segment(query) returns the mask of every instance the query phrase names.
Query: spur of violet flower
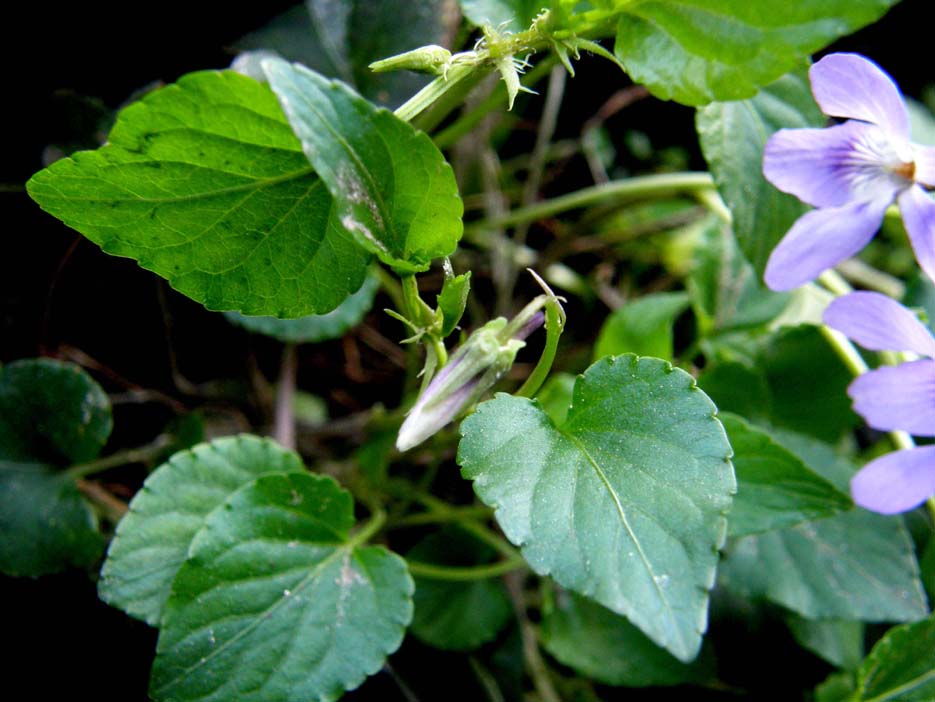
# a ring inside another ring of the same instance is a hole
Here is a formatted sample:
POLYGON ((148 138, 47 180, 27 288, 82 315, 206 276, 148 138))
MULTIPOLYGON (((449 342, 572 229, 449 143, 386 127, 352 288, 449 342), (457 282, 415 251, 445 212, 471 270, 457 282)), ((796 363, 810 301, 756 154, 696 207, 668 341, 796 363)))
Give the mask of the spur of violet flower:
POLYGON ((801 216, 772 252, 763 277, 770 289, 788 290, 815 279, 822 272, 859 252, 879 229, 888 205, 898 202, 913 251, 923 271, 935 281, 935 203, 925 189, 935 187, 935 149, 910 143, 908 112, 896 84, 876 64, 857 54, 837 53, 826 56, 811 67, 809 77, 814 98, 825 115, 848 120, 824 129, 783 129, 771 136, 764 150, 763 174, 774 186, 817 208, 801 216))
MULTIPOLYGON (((935 336, 906 308, 884 295, 872 292, 854 292, 833 301, 824 312, 824 322, 867 349, 878 351, 909 351, 923 358, 893 366, 885 366, 863 374, 851 383, 847 392, 854 402, 854 409, 871 427, 886 431, 900 430, 919 436, 935 437, 935 336)), ((935 444, 892 452, 867 464, 851 480, 852 497, 857 504, 873 511, 888 514, 899 513, 916 507, 935 493, 935 444)))

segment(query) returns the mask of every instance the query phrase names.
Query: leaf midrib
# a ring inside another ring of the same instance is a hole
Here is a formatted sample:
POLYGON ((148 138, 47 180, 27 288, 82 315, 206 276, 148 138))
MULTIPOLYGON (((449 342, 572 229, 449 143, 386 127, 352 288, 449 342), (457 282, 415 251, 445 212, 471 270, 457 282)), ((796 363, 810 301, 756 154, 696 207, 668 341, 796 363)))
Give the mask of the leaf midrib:
POLYGON ((928 671, 896 688, 891 689, 875 697, 863 700, 860 702, 883 702, 894 699, 894 696, 911 691, 915 688, 935 679, 935 669, 928 671))
POLYGON ((678 621, 656 578, 657 577, 650 561, 630 524, 618 495, 604 471, 590 453, 585 445, 575 436, 556 426, 558 433, 568 440, 577 448, 590 464, 614 502, 620 521, 634 545, 651 579, 655 590, 668 615, 683 650, 687 650, 688 646, 682 635, 678 621))

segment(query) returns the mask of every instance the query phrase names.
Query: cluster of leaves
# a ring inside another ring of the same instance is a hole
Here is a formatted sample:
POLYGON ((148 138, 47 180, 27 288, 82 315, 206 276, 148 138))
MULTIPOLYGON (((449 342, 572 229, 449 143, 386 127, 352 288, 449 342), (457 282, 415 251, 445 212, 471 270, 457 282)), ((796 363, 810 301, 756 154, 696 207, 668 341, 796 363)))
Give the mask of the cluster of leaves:
MULTIPOLYGON (((659 97, 697 106, 697 132, 714 180, 702 179, 702 200, 724 202, 647 245, 652 265, 685 280, 684 291, 648 294, 617 308, 600 329, 590 366, 579 375, 556 372, 535 400, 498 393, 461 424, 456 460, 482 505, 452 506, 386 469, 412 467, 376 431, 344 487, 282 446, 249 435, 215 440, 175 454, 151 472, 116 529, 98 585, 103 600, 160 629, 150 691, 155 700, 335 700, 381 668, 409 631, 442 650, 470 651, 496 638, 518 610, 524 635, 531 631, 520 581, 511 593, 496 576, 528 568, 539 577, 539 641, 556 660, 598 683, 630 686, 715 685, 718 675, 712 647, 702 648, 712 590, 783 612, 794 638, 841 671, 815 692, 819 700, 931 699, 935 683, 935 619, 929 613, 922 577, 933 578, 934 556, 922 572, 904 520, 855 510, 846 490, 858 454, 845 389, 850 377, 815 325, 823 300, 814 288, 780 296, 758 283, 768 252, 802 211, 800 204, 772 190, 759 175, 764 141, 777 128, 821 124, 802 72, 810 53, 881 16, 895 0, 794 0, 765 11, 741 0, 572 1, 462 0, 467 20, 487 28, 476 49, 451 64, 477 79, 525 52, 550 50, 567 58, 588 41, 615 36, 614 54, 632 79, 659 97), (378 536, 402 552, 387 525, 458 523, 432 531, 403 557, 370 541, 378 536), (890 630, 864 659, 864 622, 907 623, 890 630), (695 333, 689 349, 673 341, 675 325, 691 317, 695 333), (368 509, 369 519, 357 528, 354 496, 368 509)), ((381 278, 402 301, 398 312, 430 350, 455 330, 467 303, 468 275, 449 277, 436 310, 412 302, 413 276, 455 253, 463 234, 463 204, 453 170, 426 132, 458 104, 473 81, 442 74, 393 114, 366 97, 397 105, 411 88, 381 85, 362 68, 404 36, 444 37, 443 2, 418 2, 401 14, 376 11, 373 3, 307 1, 306 6, 244 42, 307 63, 315 70, 270 54, 245 56, 236 71, 195 72, 123 109, 103 147, 58 161, 28 182, 29 193, 44 209, 112 254, 133 258, 179 291, 249 329, 295 344, 339 337, 367 313, 381 278)), ((103 390, 78 369, 52 361, 24 361, 4 367, 0 379, 0 468, 3 572, 31 576, 97 562, 104 544, 91 506, 78 490, 110 433, 110 408, 103 390)), ((526 652, 539 696, 553 696, 550 679, 526 652)), ((638 208, 593 219, 600 238, 638 208)), ((608 248, 618 260, 647 255, 625 245, 608 248)), ((439 462, 454 438, 441 435, 431 450, 439 462)), ((677 209, 686 199, 669 188, 663 196, 677 209)))

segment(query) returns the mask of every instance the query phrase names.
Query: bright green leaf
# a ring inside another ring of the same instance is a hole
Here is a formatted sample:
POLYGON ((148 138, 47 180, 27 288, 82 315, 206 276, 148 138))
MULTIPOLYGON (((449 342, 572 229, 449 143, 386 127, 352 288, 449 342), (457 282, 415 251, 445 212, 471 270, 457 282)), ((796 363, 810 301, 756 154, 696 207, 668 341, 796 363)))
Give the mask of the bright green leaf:
POLYGON ((899 0, 790 0, 765 6, 746 0, 637 0, 617 3, 622 12, 617 29, 615 52, 634 82, 645 84, 657 97, 695 106, 718 100, 736 100, 752 97, 760 87, 771 83, 787 72, 803 66, 808 56, 839 38, 878 19, 899 0))
POLYGON ((566 420, 557 426, 535 401, 499 394, 463 422, 458 458, 464 476, 474 481, 474 489, 485 503, 495 508, 497 520, 509 540, 520 547, 533 569, 625 616, 654 641, 685 662, 696 656, 706 624, 708 595, 726 529, 725 517, 735 485, 729 459, 730 449, 711 402, 686 373, 661 360, 628 355, 603 359, 578 378, 566 420))
POLYGON ((135 258, 141 266, 168 279, 172 286, 211 309, 238 310, 247 314, 291 317, 328 312, 362 285, 370 257, 345 230, 327 188, 317 177, 269 88, 231 71, 192 73, 123 110, 104 147, 63 159, 35 175, 27 185, 30 195, 46 210, 97 243, 108 253, 135 258))
POLYGON ((441 331, 442 337, 446 337, 455 330, 465 310, 470 290, 471 271, 464 274, 446 276, 442 289, 437 296, 437 309, 441 311, 442 317, 442 327, 441 331))
POLYGON ((329 477, 297 473, 268 474, 246 485, 211 513, 192 542, 187 559, 176 576, 164 616, 149 690, 156 701, 205 700, 251 702, 292 702, 296 700, 335 700, 381 668, 387 656, 398 647, 412 615, 413 584, 403 560, 382 547, 361 547, 349 533, 354 521, 352 498, 329 477))
POLYGON ((544 613, 542 624, 542 638, 545 649, 559 661, 586 676, 606 684, 635 687, 676 685, 693 682, 703 682, 714 677, 711 657, 703 656, 691 664, 682 663, 656 645, 626 619, 582 597, 563 591, 558 594, 555 607, 544 613))
POLYGON ((836 516, 761 535, 746 537, 735 542, 720 569, 723 584, 746 596, 767 599, 811 619, 838 619, 874 622, 887 621, 913 621, 928 612, 911 541, 900 519, 856 509, 836 516))
POLYGON ((858 621, 830 620, 810 620, 790 613, 786 619, 790 630, 797 642, 803 647, 814 652, 832 665, 849 670, 855 670, 859 665, 864 655, 864 637, 865 627, 863 623, 858 621))
POLYGON ((935 615, 918 622, 893 628, 876 644, 858 671, 857 689, 852 699, 856 702, 931 702, 935 697, 935 615))
POLYGON ((361 322, 372 306, 379 282, 375 277, 371 276, 365 279, 361 288, 343 301, 337 308, 323 315, 310 315, 296 319, 279 319, 275 317, 252 317, 233 312, 224 313, 228 320, 253 332, 260 333, 288 343, 312 343, 339 338, 361 322))
MULTIPOLYGON (((440 649, 465 651, 474 649, 492 640, 513 616, 513 609, 502 580, 495 578, 458 582, 415 577, 416 588, 413 600, 415 607, 411 628, 412 633, 428 644, 440 649)), ((496 552, 461 530, 452 528, 431 535, 420 542, 406 554, 408 559, 420 562, 461 567, 481 565, 495 560, 496 552)))
POLYGON ((812 96, 807 78, 803 71, 786 75, 762 90, 752 99, 733 102, 716 102, 699 109, 696 116, 696 124, 702 149, 720 193, 733 214, 733 229, 741 248, 761 277, 770 253, 792 225, 808 208, 795 197, 781 192, 768 182, 762 174, 762 158, 767 139, 780 128, 821 127, 825 121, 812 96))
POLYGON ((97 518, 78 490, 74 480, 63 473, 41 464, 1 461, 0 466, 0 571, 8 575, 36 577, 62 570, 69 566, 83 567, 93 564, 103 551, 104 542, 98 530, 97 518))
POLYGON ((219 439, 176 454, 152 473, 130 504, 130 510, 119 524, 102 571, 98 589, 101 599, 152 625, 159 624, 172 581, 187 555, 192 540, 210 513, 240 487, 266 473, 304 470, 300 457, 269 440, 244 435, 237 437, 219 439))
POLYGON ((595 345, 594 358, 630 353, 642 356, 651 356, 671 361, 673 357, 673 327, 675 320, 688 306, 688 294, 681 292, 650 294, 628 302, 613 312, 604 322, 595 345))
POLYGON ((109 399, 99 385, 78 366, 50 359, 27 359, 14 362, 0 368, 0 466, 5 459, 16 462, 44 462, 61 465, 89 461, 99 454, 111 432, 112 419, 109 399))
POLYGON ((429 137, 387 111, 375 107, 341 83, 333 82, 299 65, 269 58, 263 64, 271 85, 303 146, 305 153, 333 197, 339 221, 361 246, 401 272, 413 272, 427 269, 432 260, 450 254, 455 248, 462 233, 461 217, 463 209, 452 170, 429 137))
POLYGON ((773 440, 767 432, 756 428, 737 416, 722 413, 720 417, 734 451, 733 462, 738 484, 738 489, 728 519, 729 535, 743 536, 782 528, 845 511, 853 506, 850 499, 822 476, 809 469, 798 457, 773 440))

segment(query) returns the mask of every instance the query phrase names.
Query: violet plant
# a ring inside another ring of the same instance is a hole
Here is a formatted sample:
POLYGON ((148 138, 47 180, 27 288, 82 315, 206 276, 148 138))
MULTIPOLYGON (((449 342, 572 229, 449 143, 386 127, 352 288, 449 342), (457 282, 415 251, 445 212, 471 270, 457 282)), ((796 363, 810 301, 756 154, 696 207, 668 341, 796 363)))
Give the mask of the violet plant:
POLYGON ((893 80, 867 57, 825 51, 835 40, 880 20, 897 0, 792 0, 767 7, 736 0, 497 0, 418 0, 410 4, 311 1, 244 38, 231 68, 193 72, 124 106, 100 148, 65 155, 31 177, 26 190, 39 207, 111 255, 130 258, 171 285, 167 300, 198 302, 205 320, 224 319, 273 345, 280 366, 274 389, 255 362, 251 393, 189 383, 174 370, 172 385, 120 401, 162 403, 179 417, 143 447, 112 438, 114 378, 82 355, 13 360, 0 368, 0 570, 17 579, 85 569, 103 601, 159 634, 147 688, 154 702, 434 699, 586 701, 683 696, 691 700, 916 701, 935 699, 935 524, 935 340, 929 320, 935 318, 935 147, 914 142, 910 114, 893 80), (695 108, 698 141, 709 171, 694 172, 627 125, 632 99, 664 115, 671 101, 695 108), (592 72, 616 77, 582 126, 565 92, 592 72), (522 128, 536 125, 530 151, 523 148, 522 128), (247 432, 218 422, 219 407, 247 432), (886 211, 896 202, 906 231, 886 211))

